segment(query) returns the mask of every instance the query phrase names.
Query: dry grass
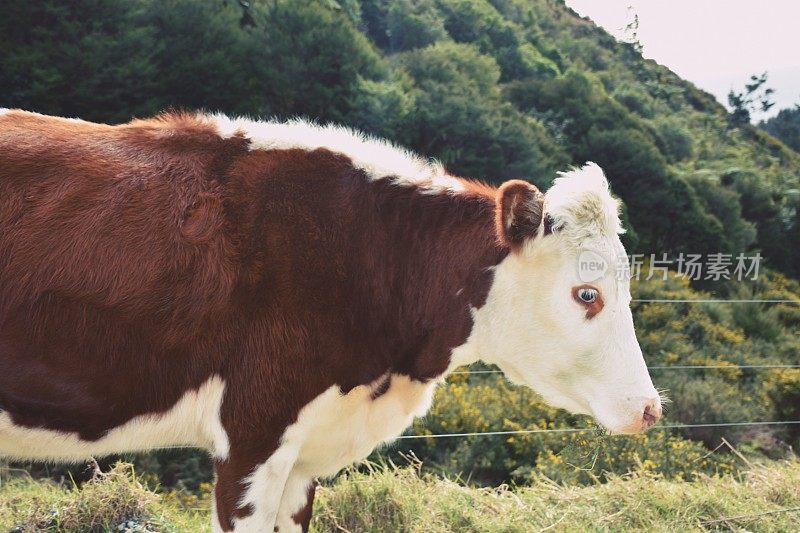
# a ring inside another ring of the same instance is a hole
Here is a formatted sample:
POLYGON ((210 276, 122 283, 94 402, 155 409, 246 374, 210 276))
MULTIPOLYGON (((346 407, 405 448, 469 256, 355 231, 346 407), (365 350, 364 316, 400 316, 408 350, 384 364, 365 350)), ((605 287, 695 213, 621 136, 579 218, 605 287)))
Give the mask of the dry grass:
POLYGON ((0 490, 0 529, 17 533, 50 532, 156 531, 199 531, 193 527, 208 520, 203 516, 199 521, 190 513, 182 515, 177 510, 165 504, 159 495, 147 489, 135 476, 131 465, 120 463, 107 473, 97 471, 92 480, 79 487, 67 487, 46 481, 35 481, 23 476, 4 476, 0 490))
POLYGON ((564 531, 741 531, 786 532, 800 530, 800 462, 783 462, 755 468, 739 478, 727 477, 705 478, 698 482, 666 481, 647 474, 633 474, 591 487, 564 487, 542 478, 532 486, 511 490, 506 487, 495 489, 471 489, 454 482, 426 476, 420 477, 413 468, 374 468, 370 474, 351 472, 321 492, 315 511, 314 525, 317 532, 375 532, 396 531, 433 533, 458 531, 493 532, 564 531))
MULTIPOLYGON (((370 467, 368 472, 350 471, 319 491, 312 528, 317 532, 416 532, 435 533, 470 532, 589 531, 722 531, 791 532, 800 530, 800 462, 792 461, 756 466, 740 476, 710 477, 693 482, 663 480, 645 472, 611 479, 608 483, 586 487, 565 487, 542 478, 530 487, 486 489, 469 488, 452 481, 421 474, 413 467, 370 467)), ((0 530, 20 532, 48 531, 81 532, 118 531, 132 525, 127 531, 198 532, 211 530, 207 504, 198 510, 179 506, 174 499, 150 491, 136 478, 130 465, 122 464, 78 488, 16 476, 3 476, 0 488, 0 530)))

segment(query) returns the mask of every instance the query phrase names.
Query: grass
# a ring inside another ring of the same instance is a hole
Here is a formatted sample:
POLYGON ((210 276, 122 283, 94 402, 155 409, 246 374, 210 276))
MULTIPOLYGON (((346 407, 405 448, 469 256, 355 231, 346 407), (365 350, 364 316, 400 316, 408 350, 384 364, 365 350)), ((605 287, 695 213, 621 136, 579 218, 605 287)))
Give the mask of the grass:
MULTIPOLYGON (((756 466, 739 477, 711 477, 693 482, 662 480, 648 474, 632 474, 590 487, 564 487, 542 478, 528 487, 487 489, 468 488, 456 482, 418 473, 414 467, 369 467, 367 472, 351 470, 319 490, 311 529, 318 532, 442 532, 615 531, 730 531, 781 532, 796 531, 800 522, 800 462, 792 461, 756 466)), ((78 488, 12 475, 4 475, 0 487, 0 531, 118 531, 121 524, 130 531, 197 532, 211 530, 207 499, 200 498, 192 508, 181 503, 181 498, 152 492, 136 478, 130 465, 122 464, 78 488)))
POLYGON ((93 479, 77 489, 72 483, 65 485, 50 481, 34 480, 27 476, 7 475, 0 478, 0 530, 17 533, 50 532, 98 532, 111 531, 140 532, 151 531, 180 533, 202 531, 208 529, 208 512, 190 510, 148 489, 136 476, 131 465, 120 463, 107 473, 96 472, 93 479))
POLYGON ((732 477, 705 478, 697 482, 665 481, 643 473, 614 478, 607 483, 586 487, 564 487, 543 479, 525 488, 471 489, 454 482, 430 476, 419 477, 411 467, 396 469, 377 468, 367 474, 351 472, 323 491, 315 509, 314 525, 317 531, 362 532, 402 531, 431 533, 459 531, 504 532, 553 531, 746 531, 782 532, 797 531, 800 523, 800 463, 793 461, 755 467, 737 479, 732 477))

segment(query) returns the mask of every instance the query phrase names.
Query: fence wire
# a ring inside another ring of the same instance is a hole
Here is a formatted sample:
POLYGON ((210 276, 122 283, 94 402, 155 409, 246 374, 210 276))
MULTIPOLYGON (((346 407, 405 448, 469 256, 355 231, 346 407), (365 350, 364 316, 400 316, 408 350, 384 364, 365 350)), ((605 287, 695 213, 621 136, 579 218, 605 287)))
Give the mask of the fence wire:
MULTIPOLYGON (((800 365, 785 365, 775 364, 753 365, 739 365, 731 364, 729 365, 662 365, 648 366, 648 370, 686 370, 709 369, 725 369, 729 370, 752 369, 800 369, 800 365)), ((502 370, 471 370, 469 371, 453 371, 447 375, 484 374, 502 374, 502 370)))
POLYGON ((631 301, 635 303, 777 303, 800 304, 800 300, 790 299, 632 299, 631 301))
MULTIPOLYGON (((399 439, 416 439, 439 438, 480 436, 512 435, 550 433, 572 433, 597 431, 599 429, 590 427, 588 428, 561 428, 518 430, 456 433, 423 435, 404 435, 397 438, 399 439)), ((800 424, 800 420, 790 420, 788 421, 758 421, 714 423, 657 425, 651 428, 650 431, 662 429, 682 429, 728 427, 758 426, 793 425, 800 424)))

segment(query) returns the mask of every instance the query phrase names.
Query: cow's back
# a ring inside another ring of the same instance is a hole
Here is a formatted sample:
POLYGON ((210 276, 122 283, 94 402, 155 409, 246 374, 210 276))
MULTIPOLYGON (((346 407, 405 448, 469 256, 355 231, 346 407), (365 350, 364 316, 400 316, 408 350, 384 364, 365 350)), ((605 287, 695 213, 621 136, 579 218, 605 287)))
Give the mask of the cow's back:
POLYGON ((177 283, 199 275, 198 271, 211 264, 217 270, 229 262, 224 252, 226 238, 216 165, 221 158, 230 158, 230 147, 209 127, 191 117, 141 121, 119 126, 108 126, 13 111, 0 118, 0 271, 4 280, 14 281, 0 286, 4 304, 0 312, 48 292, 88 302, 134 317, 146 312, 186 314, 190 309, 167 309, 182 303, 172 284, 167 298, 165 281, 177 283))
POLYGON ((164 410, 189 388, 201 386, 215 366, 203 344, 217 317, 224 314, 238 272, 226 230, 218 178, 234 156, 246 150, 241 140, 222 140, 211 127, 194 117, 177 115, 118 126, 108 126, 14 111, 0 114, 0 409, 18 414, 16 423, 78 432, 86 438, 95 438, 134 415, 164 410))

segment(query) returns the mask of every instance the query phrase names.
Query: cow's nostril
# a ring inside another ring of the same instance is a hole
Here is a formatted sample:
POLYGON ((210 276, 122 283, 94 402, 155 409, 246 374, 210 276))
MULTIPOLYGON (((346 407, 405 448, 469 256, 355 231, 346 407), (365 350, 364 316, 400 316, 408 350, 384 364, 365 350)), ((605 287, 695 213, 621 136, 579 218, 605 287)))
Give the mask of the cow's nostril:
POLYGON ((649 428, 657 423, 660 417, 660 409, 651 405, 647 405, 644 410, 643 417, 643 421, 645 428, 649 428))

